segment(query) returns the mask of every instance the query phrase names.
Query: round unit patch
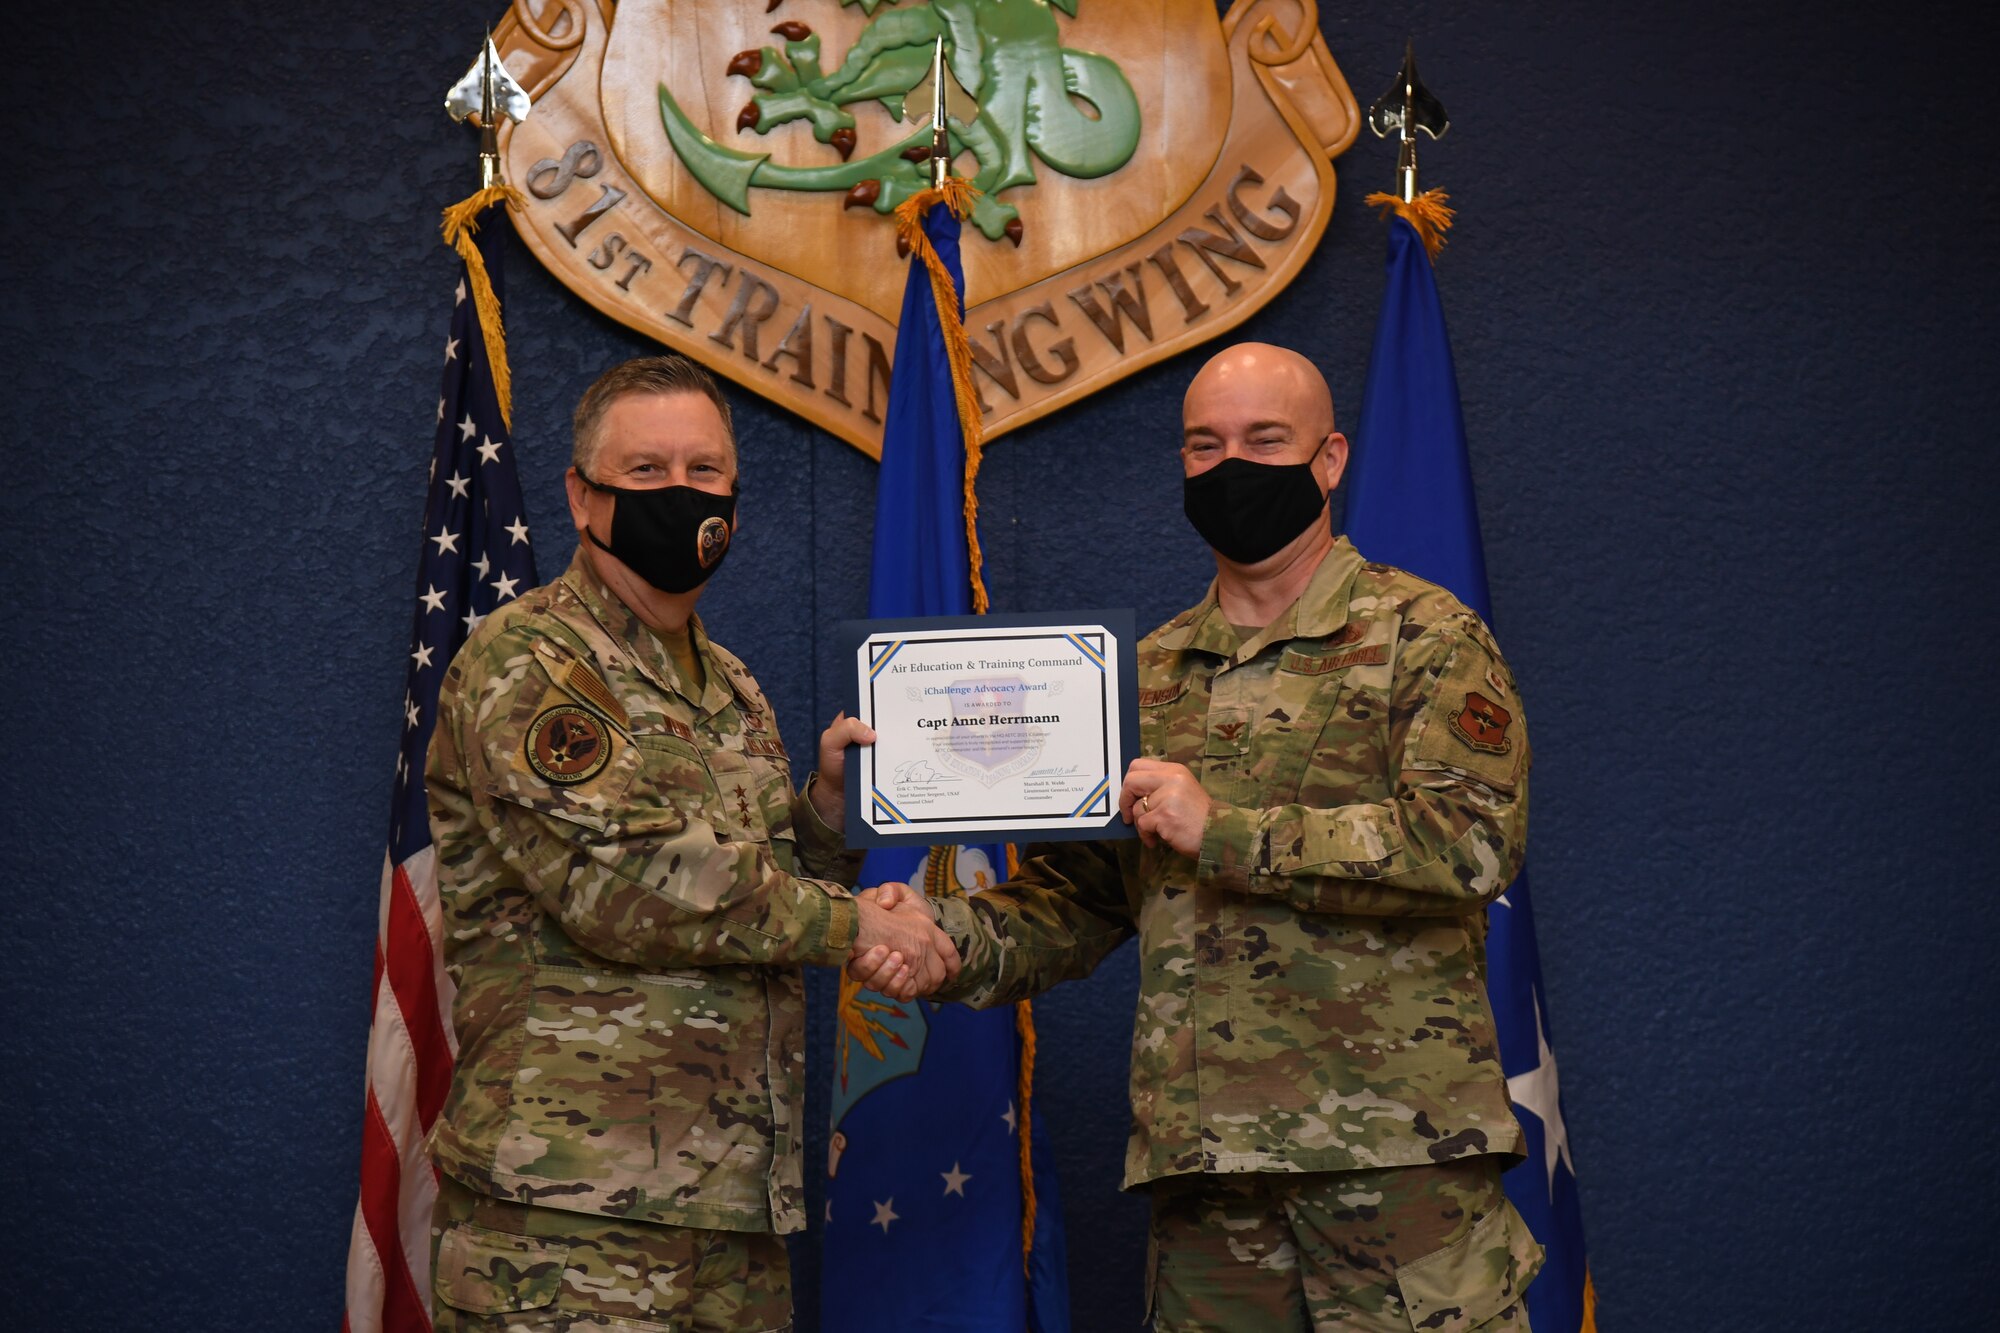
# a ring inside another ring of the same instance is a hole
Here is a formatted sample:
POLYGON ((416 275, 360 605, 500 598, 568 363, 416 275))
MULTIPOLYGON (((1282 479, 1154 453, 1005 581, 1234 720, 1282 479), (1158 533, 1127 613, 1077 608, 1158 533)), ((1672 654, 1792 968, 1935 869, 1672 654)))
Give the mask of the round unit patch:
POLYGON ((588 710, 572 705, 557 705, 542 712, 530 726, 525 745, 525 759, 542 779, 560 785, 574 785, 594 777, 605 767, 612 755, 612 744, 603 722, 588 710))

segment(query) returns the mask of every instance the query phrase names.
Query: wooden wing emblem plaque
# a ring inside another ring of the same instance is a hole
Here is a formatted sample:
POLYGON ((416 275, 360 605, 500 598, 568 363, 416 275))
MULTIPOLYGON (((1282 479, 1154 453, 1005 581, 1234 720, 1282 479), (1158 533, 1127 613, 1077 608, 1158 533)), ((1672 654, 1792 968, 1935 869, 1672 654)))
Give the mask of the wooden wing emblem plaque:
POLYGON ((1245 320, 1296 275, 1322 236, 1336 196, 1332 160, 1354 140, 1359 111, 1319 32, 1312 0, 1238 0, 1221 18, 1206 0, 516 0, 494 37, 509 71, 534 96, 535 114, 500 131, 505 174, 526 202, 515 223, 540 261, 591 304, 877 456, 907 263, 898 257, 892 209, 927 183, 931 52, 942 35, 949 68, 953 169, 982 191, 963 238, 969 329, 988 440, 1245 320))

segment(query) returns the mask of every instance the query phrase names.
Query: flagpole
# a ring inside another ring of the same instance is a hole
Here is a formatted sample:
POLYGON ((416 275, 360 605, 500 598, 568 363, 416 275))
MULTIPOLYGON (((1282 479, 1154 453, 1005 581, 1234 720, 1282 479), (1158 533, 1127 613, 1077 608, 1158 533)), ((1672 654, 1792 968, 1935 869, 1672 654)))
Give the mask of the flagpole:
POLYGON ((388 842, 379 884, 373 1014, 366 1058, 360 1177, 346 1273, 343 1333, 431 1333, 430 1219, 437 1182, 424 1148, 449 1088, 455 1054, 451 982, 436 947, 441 917, 435 850, 429 839, 423 772, 443 675, 454 654, 486 614, 538 582, 508 426, 509 401, 498 295, 473 233, 483 210, 510 197, 500 174, 495 127, 501 114, 519 120, 528 110, 527 96, 507 76, 489 37, 480 57, 447 96, 447 112, 460 121, 476 114, 482 130, 480 190, 445 214, 444 234, 464 263, 445 346, 418 567, 388 842))

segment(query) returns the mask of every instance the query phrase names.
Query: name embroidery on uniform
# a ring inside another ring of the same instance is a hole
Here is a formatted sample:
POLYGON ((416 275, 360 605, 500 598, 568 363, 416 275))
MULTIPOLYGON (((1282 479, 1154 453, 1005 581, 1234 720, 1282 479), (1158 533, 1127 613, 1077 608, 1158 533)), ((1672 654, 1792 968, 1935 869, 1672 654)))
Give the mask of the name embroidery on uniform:
POLYGON ((566 704, 549 708, 536 717, 529 730, 524 747, 525 757, 532 770, 546 781, 560 785, 573 785, 587 781, 602 771, 612 756, 613 746, 603 721, 595 714, 579 706, 566 704))
POLYGON ((693 745, 695 739, 693 729, 688 725, 676 719, 670 717, 662 719, 661 726, 671 734, 693 745))
POLYGON ((1321 656, 1287 652, 1282 661, 1282 669, 1298 675, 1319 675, 1357 665, 1384 665, 1388 659, 1388 644, 1375 644, 1341 653, 1321 656))
POLYGON ((788 757, 782 742, 776 739, 752 735, 747 735, 745 739, 745 749, 750 754, 769 758, 784 759, 788 757))
POLYGON ((1178 683, 1169 686, 1146 688, 1141 688, 1138 693, 1138 702, 1140 706, 1154 706, 1172 701, 1183 692, 1184 683, 1178 683))
POLYGON ((1450 718, 1450 727, 1458 738, 1473 749, 1494 754, 1506 754, 1511 750, 1512 740, 1505 734, 1513 719, 1512 713, 1477 691, 1469 691, 1460 712, 1450 718))

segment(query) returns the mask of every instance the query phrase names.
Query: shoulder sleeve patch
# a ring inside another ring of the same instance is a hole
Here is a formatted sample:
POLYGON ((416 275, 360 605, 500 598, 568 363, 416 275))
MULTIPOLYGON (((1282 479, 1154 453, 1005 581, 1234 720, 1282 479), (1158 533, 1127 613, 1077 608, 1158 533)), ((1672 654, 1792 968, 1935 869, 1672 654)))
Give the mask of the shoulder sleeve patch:
POLYGON ((545 781, 562 787, 584 783, 602 772, 611 759, 615 744, 605 721, 588 709, 570 704, 560 704, 541 711, 531 724, 524 739, 524 758, 530 768, 545 781))
POLYGON ((1510 791, 1517 787, 1528 754, 1525 726, 1518 694, 1504 667, 1480 640, 1468 638, 1455 645, 1425 707, 1425 722, 1414 740, 1412 760, 1420 764, 1460 769, 1497 788, 1510 791))

